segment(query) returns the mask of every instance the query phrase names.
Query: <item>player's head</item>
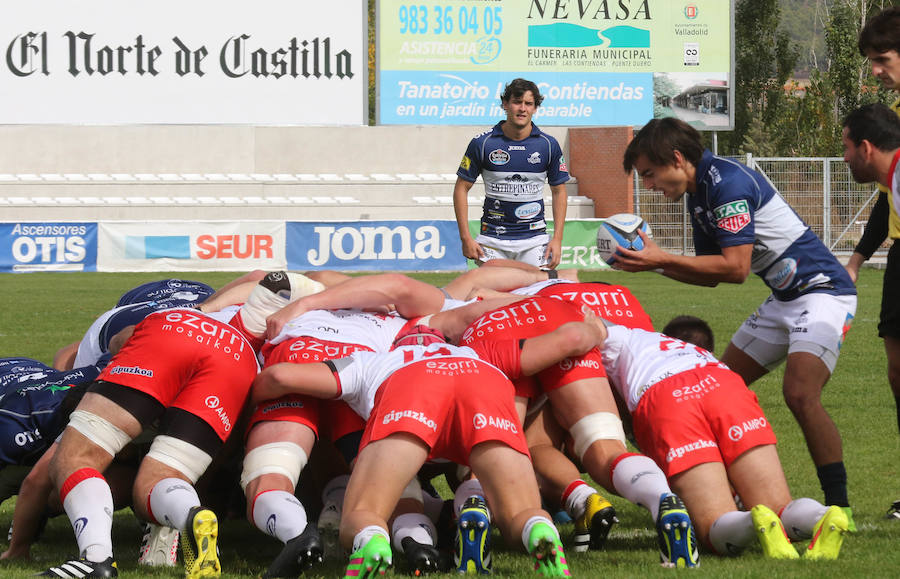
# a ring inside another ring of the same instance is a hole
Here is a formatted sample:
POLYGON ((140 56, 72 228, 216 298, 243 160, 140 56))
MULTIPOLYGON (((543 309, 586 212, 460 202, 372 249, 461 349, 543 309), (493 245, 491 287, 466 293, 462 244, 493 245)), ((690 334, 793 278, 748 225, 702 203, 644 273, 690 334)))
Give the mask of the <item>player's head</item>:
POLYGON ((860 33, 858 44, 860 54, 868 58, 872 68, 872 74, 878 78, 886 88, 900 90, 900 6, 893 6, 883 10, 868 20, 860 33))
POLYGON ((404 329, 396 336, 392 345, 391 349, 395 349, 402 346, 412 346, 416 345, 423 346, 427 346, 433 343, 447 343, 447 338, 443 333, 435 328, 420 324, 404 329))
POLYGON ((663 328, 662 333, 669 336, 700 347, 710 352, 714 352, 714 336, 712 330, 706 321, 698 317, 687 315, 680 315, 669 321, 667 325, 663 328))
POLYGON ((654 165, 671 165, 676 163, 676 152, 680 153, 686 160, 695 166, 699 164, 704 150, 700 133, 687 123, 674 117, 666 117, 651 120, 639 130, 627 147, 624 156, 623 165, 626 173, 631 172, 639 156, 643 156, 654 165))
POLYGON ((688 190, 693 190, 695 170, 702 157, 704 150, 700 133, 688 124, 673 116, 659 119, 652 119, 636 134, 626 148, 623 159, 623 166, 627 174, 636 169, 643 182, 645 187, 661 191, 668 199, 677 200, 688 190))
POLYGON ((540 93, 538 86, 534 82, 521 78, 516 78, 505 86, 501 99, 502 104, 508 103, 513 99, 523 98, 526 92, 530 92, 533 99, 535 108, 539 108, 544 98, 540 93))
POLYGON ((893 6, 884 9, 867 20, 859 35, 858 44, 859 51, 862 56, 867 56, 868 51, 874 51, 878 53, 884 53, 892 50, 900 53, 900 6, 893 6))
POLYGON ((855 180, 861 183, 879 181, 882 176, 880 169, 873 164, 872 148, 885 153, 893 151, 900 147, 900 119, 892 109, 880 103, 874 103, 855 109, 844 119, 843 126, 842 141, 844 149, 844 159, 847 163, 855 180))
POLYGON ((892 151, 900 147, 900 119, 892 109, 880 103, 873 103, 858 108, 848 114, 844 120, 843 125, 847 139, 858 147, 864 139, 882 151, 892 151))

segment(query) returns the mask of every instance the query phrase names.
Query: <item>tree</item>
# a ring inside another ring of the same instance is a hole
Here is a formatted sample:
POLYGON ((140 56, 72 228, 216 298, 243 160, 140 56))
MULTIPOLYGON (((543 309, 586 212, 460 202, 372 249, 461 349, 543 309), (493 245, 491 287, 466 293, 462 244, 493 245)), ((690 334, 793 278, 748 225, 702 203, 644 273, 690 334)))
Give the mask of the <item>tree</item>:
POLYGON ((783 87, 795 67, 799 54, 785 32, 779 32, 780 8, 777 0, 737 0, 735 16, 735 127, 731 134, 722 139, 724 150, 741 151, 745 143, 745 136, 756 118, 763 122, 749 143, 767 139, 766 135, 784 106, 784 94, 783 87))

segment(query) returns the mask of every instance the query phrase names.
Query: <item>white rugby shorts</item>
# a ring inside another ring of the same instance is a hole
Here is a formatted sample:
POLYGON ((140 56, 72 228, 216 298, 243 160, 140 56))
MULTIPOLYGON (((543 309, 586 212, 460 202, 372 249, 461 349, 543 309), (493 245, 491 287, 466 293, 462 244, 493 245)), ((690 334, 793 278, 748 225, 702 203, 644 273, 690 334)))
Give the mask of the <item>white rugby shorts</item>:
POLYGON ((830 372, 834 371, 843 339, 850 327, 855 314, 857 295, 845 295, 839 296, 823 293, 810 293, 788 302, 780 301, 771 296, 744 322, 731 339, 734 345, 770 371, 779 365, 792 352, 808 352, 823 360, 830 372))
POLYGON ((500 239, 484 235, 478 235, 475 240, 482 248, 484 252, 483 263, 495 259, 507 259, 530 264, 540 268, 546 267, 549 262, 543 258, 550 239, 548 233, 522 239, 500 239))

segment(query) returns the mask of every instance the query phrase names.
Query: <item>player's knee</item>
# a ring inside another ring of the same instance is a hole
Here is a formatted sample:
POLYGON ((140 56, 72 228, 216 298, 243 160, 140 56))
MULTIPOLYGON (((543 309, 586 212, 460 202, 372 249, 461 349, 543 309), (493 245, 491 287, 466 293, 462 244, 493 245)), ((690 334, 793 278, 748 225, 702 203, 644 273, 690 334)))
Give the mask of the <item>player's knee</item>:
POLYGON ((607 412, 598 412, 586 416, 576 422, 569 430, 573 439, 576 456, 583 462, 584 455, 591 445, 600 440, 615 440, 624 445, 626 440, 624 430, 621 419, 613 413, 607 412))
POLYGON ((68 426, 78 432, 113 457, 121 451, 131 440, 131 436, 121 429, 103 417, 88 411, 77 409, 70 414, 68 426))
POLYGON ((285 441, 265 444, 250 450, 245 456, 243 462, 243 468, 240 479, 241 488, 246 492, 249 484, 260 477, 268 474, 281 475, 289 480, 293 488, 295 488, 302 470, 308 462, 308 456, 304 449, 297 444, 285 441))
POLYGON ((194 485, 206 470, 212 461, 212 456, 191 443, 166 435, 160 435, 155 437, 146 456, 178 472, 194 485))

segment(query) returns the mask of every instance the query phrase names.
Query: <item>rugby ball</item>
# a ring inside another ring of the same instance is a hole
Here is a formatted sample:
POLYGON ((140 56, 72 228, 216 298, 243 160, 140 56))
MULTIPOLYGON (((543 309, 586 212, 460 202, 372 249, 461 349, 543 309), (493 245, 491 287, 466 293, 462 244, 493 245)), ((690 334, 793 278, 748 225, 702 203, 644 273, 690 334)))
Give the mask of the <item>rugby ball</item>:
POLYGON ((638 233, 639 230, 644 231, 647 235, 652 237, 652 232, 650 227, 640 216, 626 213, 620 213, 604 219, 597 232, 597 248, 600 256, 607 264, 611 265, 615 262, 617 246, 638 251, 644 247, 643 241, 638 233))

